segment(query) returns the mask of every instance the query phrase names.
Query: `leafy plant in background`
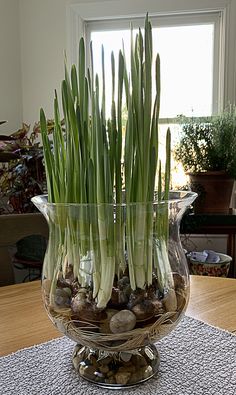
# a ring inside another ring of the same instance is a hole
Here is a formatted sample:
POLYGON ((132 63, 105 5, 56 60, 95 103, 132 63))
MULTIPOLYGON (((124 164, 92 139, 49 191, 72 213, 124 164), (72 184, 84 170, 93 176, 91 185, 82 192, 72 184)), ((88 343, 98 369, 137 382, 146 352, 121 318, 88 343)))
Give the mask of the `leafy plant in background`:
POLYGON ((182 125, 182 130, 179 143, 176 145, 174 154, 177 161, 181 162, 185 171, 190 173, 194 173, 210 171, 224 171, 230 176, 236 178, 236 121, 236 111, 235 106, 229 105, 222 114, 213 117, 188 119, 184 117, 180 118, 180 121, 182 125))
MULTIPOLYGON (((46 185, 45 173, 43 163, 43 152, 38 139, 40 132, 40 124, 36 122, 31 133, 30 126, 24 123, 21 128, 8 136, 4 135, 0 135, 0 161, 2 165, 0 169, 0 187, 1 207, 0 212, 5 213, 18 213, 35 212, 36 210, 30 199, 37 194, 44 193, 46 185)), ((54 126, 54 122, 48 119, 47 124, 47 132, 50 134, 54 126)))
POLYGON ((236 116, 236 109, 235 105, 229 105, 220 116, 214 117, 212 121, 213 139, 213 144, 215 149, 217 161, 216 162, 218 166, 219 170, 225 170, 226 173, 233 178, 236 179, 236 116))
POLYGON ((189 120, 183 117, 181 119, 182 126, 182 130, 180 136, 180 142, 176 145, 174 154, 176 160, 181 162, 185 171, 194 173, 209 170, 211 166, 211 159, 214 155, 214 150, 212 142, 212 130, 209 119, 204 119, 202 118, 189 120))

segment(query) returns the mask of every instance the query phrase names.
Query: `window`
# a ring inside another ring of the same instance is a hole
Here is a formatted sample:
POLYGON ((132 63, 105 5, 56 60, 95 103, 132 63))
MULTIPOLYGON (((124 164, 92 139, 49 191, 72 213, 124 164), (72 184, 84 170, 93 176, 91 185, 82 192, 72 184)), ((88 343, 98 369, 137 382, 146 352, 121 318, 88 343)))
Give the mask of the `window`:
MULTIPOLYGON (((153 53, 159 53, 161 60, 161 101, 160 118, 174 118, 181 113, 187 116, 207 116, 217 112, 218 108, 219 62, 219 33, 220 13, 207 13, 199 15, 193 15, 151 18, 153 29, 153 53)), ((104 44, 106 71, 107 76, 110 72, 110 56, 112 49, 117 57, 120 48, 122 48, 122 39, 124 42, 125 50, 128 64, 129 60, 130 31, 129 27, 130 21, 115 20, 111 21, 86 22, 86 33, 87 43, 92 39, 94 51, 94 64, 95 72, 101 73, 101 45, 104 44)), ((138 18, 132 21, 134 28, 143 25, 143 19, 138 18)))
MULTIPOLYGON (((165 158, 165 135, 168 125, 172 128, 172 145, 174 146, 178 139, 180 126, 176 123, 176 117, 181 114, 190 117, 209 116, 217 112, 218 108, 219 64, 219 36, 220 12, 192 15, 151 18, 153 30, 153 54, 159 53, 161 61, 161 96, 160 119, 160 157, 165 158)), ((130 19, 128 20, 117 20, 90 22, 86 23, 85 27, 87 44, 92 40, 94 59, 94 70, 101 78, 101 46, 104 45, 105 61, 105 76, 111 76, 111 51, 113 51, 116 59, 118 59, 118 53, 124 43, 127 63, 129 67, 130 30, 130 19)), ((173 187, 180 187, 186 184, 186 178, 181 166, 173 161, 173 187)), ((110 114, 111 92, 111 87, 108 82, 106 87, 107 113, 110 114)), ((138 26, 143 26, 144 18, 132 19, 134 35, 138 26)), ((87 58, 89 58, 89 47, 87 47, 87 58)), ((107 81, 112 80, 107 77, 107 81)))
MULTIPOLYGON (((117 22, 121 29, 129 28, 129 21, 134 17, 141 17, 141 25, 147 10, 152 18, 152 24, 154 20, 153 16, 157 16, 157 26, 163 26, 186 25, 214 23, 213 74, 213 113, 223 109, 227 104, 236 102, 236 48, 235 44, 236 28, 235 20, 236 18, 236 4, 235 0, 206 0, 202 1, 192 0, 147 0, 143 1, 123 0, 111 0, 107 1, 101 0, 93 0, 92 2, 84 0, 74 0, 67 8, 67 50, 68 60, 72 63, 77 63, 78 47, 78 38, 90 29, 94 30, 93 27, 99 22, 109 30, 117 30, 117 22)), ((140 25, 139 21, 136 25, 140 25)))

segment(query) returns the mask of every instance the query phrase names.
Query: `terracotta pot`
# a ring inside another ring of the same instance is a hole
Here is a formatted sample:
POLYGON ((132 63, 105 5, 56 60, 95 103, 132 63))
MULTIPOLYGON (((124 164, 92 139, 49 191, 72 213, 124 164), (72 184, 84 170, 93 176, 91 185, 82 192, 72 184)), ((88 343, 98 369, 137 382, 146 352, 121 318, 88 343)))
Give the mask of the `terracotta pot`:
POLYGON ((194 207, 195 213, 213 213, 228 214, 229 210, 233 187, 234 183, 234 179, 228 176, 225 172, 221 171, 208 171, 210 172, 194 173, 188 173, 190 180, 191 190, 198 193, 198 197, 195 202, 194 207))

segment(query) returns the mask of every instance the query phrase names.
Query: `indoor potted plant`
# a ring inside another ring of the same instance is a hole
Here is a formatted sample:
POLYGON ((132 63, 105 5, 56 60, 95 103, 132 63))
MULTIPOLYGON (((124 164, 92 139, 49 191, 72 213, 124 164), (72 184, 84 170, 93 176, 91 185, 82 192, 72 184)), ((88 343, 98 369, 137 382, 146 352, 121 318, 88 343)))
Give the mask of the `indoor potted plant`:
POLYGON ((191 189, 199 195, 195 203, 195 213, 218 213, 227 214, 229 210, 233 187, 236 176, 236 111, 235 106, 228 106, 222 114, 213 117, 192 119, 182 118, 182 130, 179 142, 175 148, 175 156, 176 160, 182 163, 184 169, 189 176, 191 189))
MULTIPOLYGON (((46 179, 43 161, 43 150, 39 139, 40 133, 40 122, 34 124, 32 131, 29 124, 23 123, 21 128, 9 135, 0 135, 0 161, 1 165, 0 172, 0 198, 1 200, 0 213, 7 214, 13 213, 15 214, 36 212, 37 210, 30 199, 37 194, 46 192, 46 179)), ((54 120, 47 120, 47 133, 50 134, 54 127, 54 120)), ((63 120, 61 125, 63 129, 63 120)))
MULTIPOLYGON (((6 238, 4 232, 2 232, 2 254, 4 257, 4 270, 1 271, 0 281, 1 285, 7 285, 19 280, 17 271, 13 276, 12 262, 17 269, 26 269, 29 274, 25 279, 32 279, 41 272, 42 264, 46 247, 46 238, 48 234, 46 221, 40 216, 36 207, 32 204, 31 199, 35 194, 40 194, 45 192, 46 180, 43 162, 43 151, 38 138, 40 132, 38 123, 35 123, 32 131, 29 125, 23 123, 21 128, 9 135, 1 134, 0 139, 0 222, 3 230, 7 223, 8 229, 12 228, 11 237, 6 231, 6 238), (13 257, 9 250, 9 246, 16 244, 16 252, 13 257)), ((53 121, 47 120, 47 128, 49 134, 53 126, 53 121)))
MULTIPOLYGON (((79 40, 79 71, 72 65, 71 74, 65 71, 65 79, 62 83, 62 100, 66 131, 64 137, 61 128, 57 93, 54 102, 55 128, 53 134, 53 151, 47 132, 45 115, 41 109, 41 126, 47 177, 48 195, 35 197, 33 201, 46 217, 49 225, 50 235, 43 270, 42 288, 45 307, 50 317, 59 330, 78 343, 73 356, 74 367, 82 377, 104 387, 115 388, 135 385, 153 376, 157 370, 159 362, 158 353, 152 343, 172 330, 181 318, 186 308, 189 294, 188 270, 178 231, 179 223, 185 209, 197 196, 191 192, 170 192, 170 130, 166 136, 166 162, 163 180, 161 166, 158 162, 158 123, 160 96, 160 72, 159 55, 155 58, 156 64, 154 103, 152 103, 152 36, 150 23, 146 17, 144 35, 140 31, 131 44, 131 71, 127 69, 124 52, 120 51, 117 73, 113 54, 111 55, 112 87, 111 117, 106 119, 104 56, 102 48, 102 84, 93 73, 93 67, 86 74, 84 39, 79 40), (124 96, 128 114, 124 131, 122 127, 122 100, 124 96)), ((91 44, 91 64, 93 65, 93 53, 91 44)))
POLYGON ((34 212, 36 211, 30 200, 36 193, 42 193, 45 189, 45 177, 43 163, 42 165, 43 155, 42 148, 39 147, 39 143, 35 141, 34 133, 30 133, 30 126, 23 123, 22 128, 8 136, 0 135, 0 162, 2 163, 2 167, 0 170, 0 193, 1 199, 7 199, 7 203, 0 208, 3 213, 21 213, 34 212))

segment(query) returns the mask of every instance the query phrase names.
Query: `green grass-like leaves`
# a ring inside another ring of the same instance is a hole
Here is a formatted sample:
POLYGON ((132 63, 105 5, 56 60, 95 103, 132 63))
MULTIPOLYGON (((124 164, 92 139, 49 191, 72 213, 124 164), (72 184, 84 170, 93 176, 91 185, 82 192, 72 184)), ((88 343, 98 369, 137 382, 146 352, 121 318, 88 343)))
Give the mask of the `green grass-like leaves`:
MULTIPOLYGON (((120 271, 125 269, 125 249, 128 254, 129 275, 132 289, 144 287, 152 282, 153 253, 151 240, 153 236, 153 202, 158 162, 158 123, 160 103, 160 60, 157 54, 155 61, 155 87, 152 86, 152 70, 153 56, 151 24, 146 16, 144 37, 140 29, 135 38, 131 28, 131 70, 127 70, 124 50, 119 52, 117 70, 113 52, 111 56, 112 97, 110 118, 106 116, 106 80, 104 60, 104 50, 102 46, 102 81, 94 74, 92 44, 90 45, 91 67, 86 73, 85 64, 85 47, 83 37, 79 44, 79 68, 73 65, 70 74, 65 66, 65 78, 61 86, 63 115, 66 133, 62 132, 57 94, 55 94, 54 107, 55 128, 53 134, 53 150, 47 134, 46 118, 42 109, 40 115, 47 179, 49 202, 60 203, 95 204, 90 210, 82 210, 80 221, 69 221, 70 232, 66 232, 61 238, 67 240, 67 246, 85 256, 92 248, 94 261, 93 284, 93 297, 97 297, 98 307, 105 307, 110 297, 115 273, 119 276, 120 271), (128 115, 125 130, 123 129, 122 108, 125 101, 128 115), (124 201, 122 187, 125 186, 126 218, 120 204, 124 201), (88 236, 76 241, 77 233, 88 236), (116 204, 115 220, 113 204, 116 204)), ((166 160, 164 186, 162 191, 161 166, 159 171, 158 194, 159 199, 168 199, 170 179, 170 133, 168 129, 166 141, 166 160)), ((168 207, 158 216, 162 226, 157 227, 159 235, 167 242, 168 232, 168 207)), ((80 277, 80 271, 78 267, 74 270, 80 277)))

